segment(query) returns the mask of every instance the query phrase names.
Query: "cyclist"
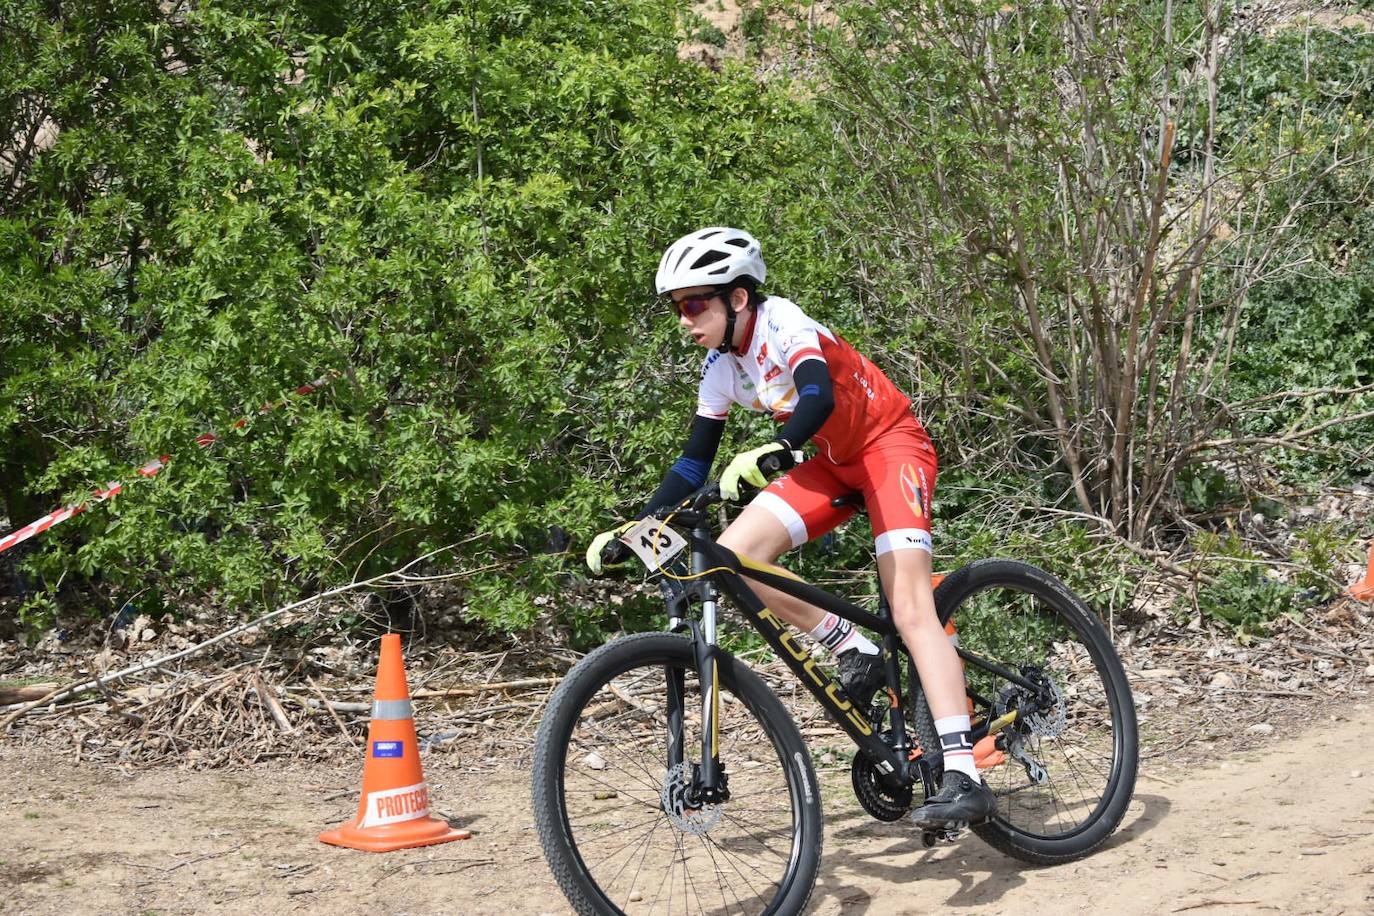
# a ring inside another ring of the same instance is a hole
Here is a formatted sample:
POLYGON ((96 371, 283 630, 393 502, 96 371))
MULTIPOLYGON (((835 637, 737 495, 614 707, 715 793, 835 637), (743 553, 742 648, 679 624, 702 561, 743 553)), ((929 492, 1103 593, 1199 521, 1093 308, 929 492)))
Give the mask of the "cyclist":
MULTIPOLYGON (((831 330, 807 316, 793 301, 759 292, 767 276, 759 242, 745 231, 714 226, 685 235, 663 254, 656 276, 657 294, 667 297, 683 329, 708 352, 703 363, 696 411, 684 449, 638 517, 678 502, 704 484, 717 452, 731 403, 766 413, 782 424, 774 440, 733 457, 720 478, 722 495, 738 500, 741 481, 763 489, 719 537, 719 543, 758 562, 773 563, 782 553, 828 532, 853 514, 853 508, 832 506, 832 498, 861 491, 873 526, 880 575, 897 629, 915 659, 943 747, 946 768, 940 791, 912 814, 918 825, 935 826, 981 821, 991 813, 995 800, 974 765, 962 667, 936 615, 932 589, 931 499, 938 465, 934 448, 906 398, 880 370, 831 330), (775 455, 787 473, 768 484, 759 462, 775 455), (796 465, 792 452, 809 441, 818 453, 796 465)), ((841 683, 852 698, 867 705, 884 680, 879 648, 846 620, 763 585, 749 583, 768 607, 836 654, 841 683)), ((629 558, 631 552, 616 538, 635 524, 629 522, 594 538, 585 557, 593 573, 601 574, 603 549, 614 543, 613 563, 629 558)))

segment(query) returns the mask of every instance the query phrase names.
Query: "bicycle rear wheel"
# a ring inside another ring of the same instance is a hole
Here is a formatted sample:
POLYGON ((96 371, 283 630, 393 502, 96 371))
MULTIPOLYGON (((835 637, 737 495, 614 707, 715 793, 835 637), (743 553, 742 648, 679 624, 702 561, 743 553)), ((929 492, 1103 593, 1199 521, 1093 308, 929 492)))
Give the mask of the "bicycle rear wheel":
POLYGON ((562 890, 578 913, 704 914, 796 913, 802 910, 814 885, 821 849, 821 814, 818 787, 806 748, 790 716, 758 676, 724 652, 717 654, 720 699, 719 758, 728 778, 729 799, 712 805, 692 798, 694 763, 699 762, 702 698, 689 639, 658 633, 628 636, 601 647, 577 665, 554 693, 536 739, 532 784, 536 825, 547 860, 562 890), (681 684, 683 721, 676 730, 669 725, 668 692, 681 684), (670 738, 683 748, 684 764, 668 768, 670 738))
POLYGON ((953 617, 961 649, 1015 672, 1022 684, 969 660, 964 663, 976 735, 986 724, 1014 710, 1018 718, 995 738, 997 753, 983 759, 982 775, 997 797, 996 816, 972 829, 990 845, 1016 858, 1039 864, 1066 862, 1086 855, 1106 840, 1122 820, 1133 792, 1138 762, 1138 737, 1133 699, 1121 663, 1102 625, 1073 593, 1054 576, 1027 564, 1005 560, 983 560, 956 571, 937 589, 936 600, 942 623, 953 617))

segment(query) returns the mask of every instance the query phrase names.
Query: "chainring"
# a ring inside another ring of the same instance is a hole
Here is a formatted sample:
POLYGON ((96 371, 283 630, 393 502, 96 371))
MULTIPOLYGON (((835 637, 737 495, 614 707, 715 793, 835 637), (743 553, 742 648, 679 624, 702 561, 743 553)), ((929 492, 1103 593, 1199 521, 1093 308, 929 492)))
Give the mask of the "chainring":
POLYGON ((876 819, 887 822, 897 821, 911 808, 914 793, 910 787, 894 792, 883 785, 879 774, 870 761, 862 752, 856 752, 851 765, 851 778, 855 795, 864 810, 876 819))

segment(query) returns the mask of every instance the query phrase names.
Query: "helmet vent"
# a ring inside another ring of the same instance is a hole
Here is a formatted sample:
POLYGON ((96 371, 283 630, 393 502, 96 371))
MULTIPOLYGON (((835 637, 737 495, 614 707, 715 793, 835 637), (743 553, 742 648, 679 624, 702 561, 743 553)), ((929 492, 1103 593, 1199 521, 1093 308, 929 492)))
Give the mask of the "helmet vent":
MULTIPOLYGON (((700 269, 725 259, 728 257, 726 253, 716 250, 706 252, 690 266, 694 269, 700 269)), ((720 271, 712 271, 712 273, 716 273, 720 271)))

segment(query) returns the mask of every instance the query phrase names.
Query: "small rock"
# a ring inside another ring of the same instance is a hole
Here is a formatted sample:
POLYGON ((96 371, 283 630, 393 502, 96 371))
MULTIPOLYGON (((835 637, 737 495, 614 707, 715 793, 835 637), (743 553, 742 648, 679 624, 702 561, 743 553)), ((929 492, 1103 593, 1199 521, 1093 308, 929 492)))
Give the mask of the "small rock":
POLYGON ((1363 776, 1363 772, 1357 769, 1350 772, 1350 778, 1355 779, 1361 778, 1363 776))
POLYGON ((833 753, 826 751, 819 756, 819 762, 825 765, 829 765, 835 763, 835 757, 833 753))
POLYGON ((582 761, 583 765, 594 770, 602 770, 606 768, 606 763, 603 757, 593 751, 587 754, 582 761))
POLYGON ((1274 726, 1269 723, 1258 723, 1249 727, 1248 731, 1252 733, 1264 735, 1272 734, 1274 731, 1274 726))
POLYGON ((1228 673, 1224 672, 1218 672, 1212 679, 1209 686, 1221 689, 1231 689, 1237 686, 1235 679, 1228 673))
POLYGON ((1364 673, 1368 677, 1374 678, 1374 664, 1372 664, 1366 668, 1364 673))
POLYGON ((638 902, 643 900, 643 894, 640 890, 636 889, 629 894, 628 899, 631 902, 638 902))

